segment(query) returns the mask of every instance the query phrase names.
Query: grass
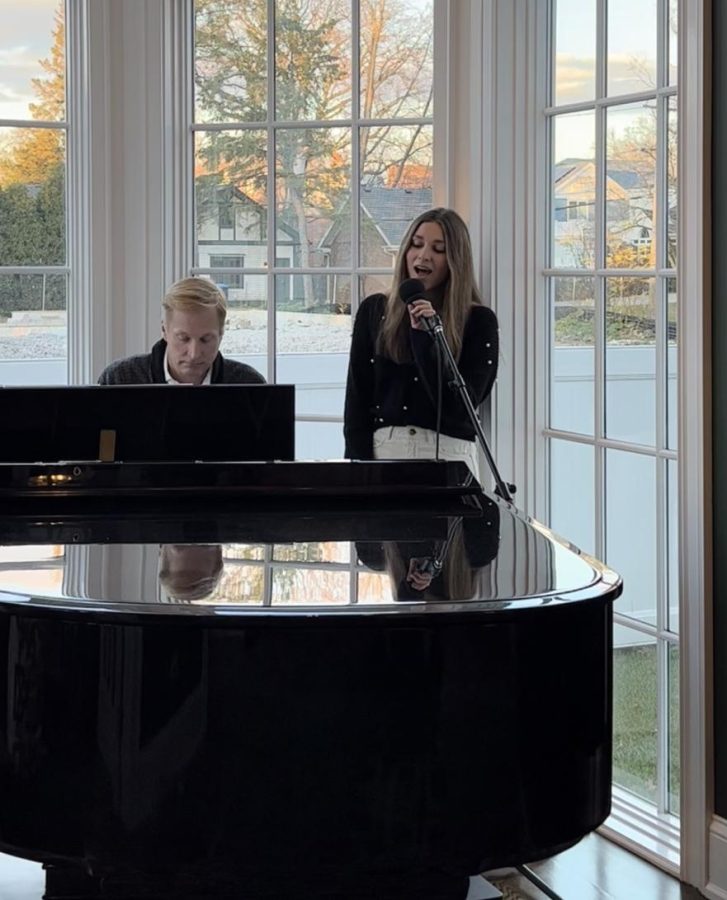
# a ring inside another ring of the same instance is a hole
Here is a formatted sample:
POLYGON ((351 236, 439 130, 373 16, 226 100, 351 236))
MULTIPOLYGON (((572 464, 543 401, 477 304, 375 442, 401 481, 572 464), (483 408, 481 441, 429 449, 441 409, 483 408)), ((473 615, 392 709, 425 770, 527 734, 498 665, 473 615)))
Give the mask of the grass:
MULTIPOLYGON (((614 651, 614 760, 613 773, 615 782, 651 802, 657 802, 657 664, 656 644, 619 648, 614 651)), ((678 648, 671 647, 669 651, 669 765, 668 780, 671 810, 678 811, 679 789, 679 722, 678 648)))

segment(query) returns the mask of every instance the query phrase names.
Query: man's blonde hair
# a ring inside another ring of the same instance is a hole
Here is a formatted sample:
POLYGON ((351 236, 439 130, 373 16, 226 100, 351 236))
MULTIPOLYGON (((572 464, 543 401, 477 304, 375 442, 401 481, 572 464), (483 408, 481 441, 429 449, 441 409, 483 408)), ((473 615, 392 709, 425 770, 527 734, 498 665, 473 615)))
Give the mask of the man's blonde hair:
POLYGON ((221 333, 223 331, 227 313, 227 308, 225 296, 213 282, 206 278, 193 276, 180 279, 172 284, 168 289, 162 301, 162 314, 164 319, 173 310, 192 311, 212 308, 216 309, 221 333))

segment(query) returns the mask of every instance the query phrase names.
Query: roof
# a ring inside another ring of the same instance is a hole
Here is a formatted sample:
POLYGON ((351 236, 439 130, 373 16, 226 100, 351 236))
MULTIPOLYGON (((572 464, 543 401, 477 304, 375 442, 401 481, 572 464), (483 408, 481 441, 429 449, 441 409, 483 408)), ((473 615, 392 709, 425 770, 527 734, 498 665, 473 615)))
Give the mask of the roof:
POLYGON ((391 246, 399 246, 407 229, 413 220, 432 206, 432 188, 393 188, 377 185, 361 187, 360 198, 361 207, 374 223, 384 238, 386 243, 391 246))

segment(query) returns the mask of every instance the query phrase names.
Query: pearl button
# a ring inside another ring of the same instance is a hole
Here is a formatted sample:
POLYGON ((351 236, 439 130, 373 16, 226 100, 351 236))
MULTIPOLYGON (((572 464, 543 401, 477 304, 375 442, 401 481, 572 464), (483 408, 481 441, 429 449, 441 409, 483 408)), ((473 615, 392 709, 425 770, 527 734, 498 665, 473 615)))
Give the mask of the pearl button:
POLYGON ((414 376, 414 379, 412 379, 416 382, 418 382, 418 376, 414 376))
POLYGON ((374 358, 371 358, 370 360, 370 364, 371 363, 373 364, 374 362, 374 358))
POLYGON ((490 348, 491 344, 489 342, 485 344, 486 348, 490 348))
POLYGON ((488 360, 487 363, 488 361, 488 365, 492 365, 492 360, 488 360))
POLYGON ((403 407, 404 412, 405 410, 406 412, 408 408, 405 404, 403 407))

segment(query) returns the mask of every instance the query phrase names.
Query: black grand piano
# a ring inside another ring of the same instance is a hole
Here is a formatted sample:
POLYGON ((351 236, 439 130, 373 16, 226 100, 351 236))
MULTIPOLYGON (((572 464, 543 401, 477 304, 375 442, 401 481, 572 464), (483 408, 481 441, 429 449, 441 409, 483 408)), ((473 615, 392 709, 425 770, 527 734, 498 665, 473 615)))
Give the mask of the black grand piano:
POLYGON ((48 898, 436 898, 476 897, 470 877, 490 868, 534 861, 570 847, 609 814, 611 785, 611 606, 621 589, 619 577, 472 481, 464 464, 437 462, 75 462, 0 462, 0 850, 46 864, 48 898))

